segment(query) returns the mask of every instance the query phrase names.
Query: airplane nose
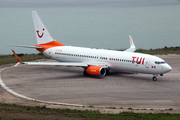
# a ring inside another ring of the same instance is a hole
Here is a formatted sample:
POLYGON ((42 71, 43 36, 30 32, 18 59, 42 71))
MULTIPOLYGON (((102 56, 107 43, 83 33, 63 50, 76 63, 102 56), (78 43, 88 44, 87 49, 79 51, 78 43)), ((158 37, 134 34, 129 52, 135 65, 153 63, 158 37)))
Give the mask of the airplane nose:
POLYGON ((167 64, 164 69, 166 73, 167 72, 168 72, 172 70, 172 67, 171 66, 167 64))

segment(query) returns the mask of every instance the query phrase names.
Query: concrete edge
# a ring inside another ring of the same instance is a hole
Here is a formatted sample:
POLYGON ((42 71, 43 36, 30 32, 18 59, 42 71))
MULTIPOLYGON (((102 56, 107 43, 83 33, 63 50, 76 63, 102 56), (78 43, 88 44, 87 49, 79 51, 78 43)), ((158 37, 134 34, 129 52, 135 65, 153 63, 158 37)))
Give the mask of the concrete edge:
POLYGON ((73 106, 82 107, 87 105, 72 104, 64 103, 53 102, 40 100, 39 100, 28 97, 25 96, 18 93, 14 91, 8 87, 6 85, 3 81, 1 75, 2 71, 10 68, 15 67, 13 66, 9 67, 6 67, 2 69, 0 69, 0 84, 2 88, 14 96, 24 99, 36 102, 44 103, 49 104, 62 105, 69 106, 73 106))

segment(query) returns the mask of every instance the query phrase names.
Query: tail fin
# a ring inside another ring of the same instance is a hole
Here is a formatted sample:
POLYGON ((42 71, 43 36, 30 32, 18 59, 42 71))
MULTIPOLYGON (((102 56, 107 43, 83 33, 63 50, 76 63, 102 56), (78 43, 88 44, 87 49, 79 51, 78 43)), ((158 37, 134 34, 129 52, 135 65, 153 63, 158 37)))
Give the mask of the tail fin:
POLYGON ((34 24, 35 32, 37 40, 37 44, 42 44, 47 43, 53 41, 53 39, 49 33, 47 29, 43 23, 41 19, 36 11, 32 11, 32 15, 34 24))

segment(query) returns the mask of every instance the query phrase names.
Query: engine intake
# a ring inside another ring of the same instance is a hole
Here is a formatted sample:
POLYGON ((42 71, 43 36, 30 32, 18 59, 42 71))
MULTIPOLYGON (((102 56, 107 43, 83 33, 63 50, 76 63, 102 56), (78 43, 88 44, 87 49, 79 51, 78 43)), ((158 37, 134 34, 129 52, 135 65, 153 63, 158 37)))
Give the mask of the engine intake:
POLYGON ((101 66, 89 66, 86 70, 87 74, 95 76, 104 76, 106 73, 106 69, 101 66))

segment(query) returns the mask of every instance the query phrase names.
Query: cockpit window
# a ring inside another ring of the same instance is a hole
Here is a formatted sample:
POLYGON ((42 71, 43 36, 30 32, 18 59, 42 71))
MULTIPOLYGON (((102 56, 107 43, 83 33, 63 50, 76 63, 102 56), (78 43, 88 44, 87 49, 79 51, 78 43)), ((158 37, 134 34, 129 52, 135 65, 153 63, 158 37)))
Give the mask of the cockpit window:
POLYGON ((160 61, 162 62, 158 61, 155 61, 155 64, 165 64, 165 61, 160 61))

